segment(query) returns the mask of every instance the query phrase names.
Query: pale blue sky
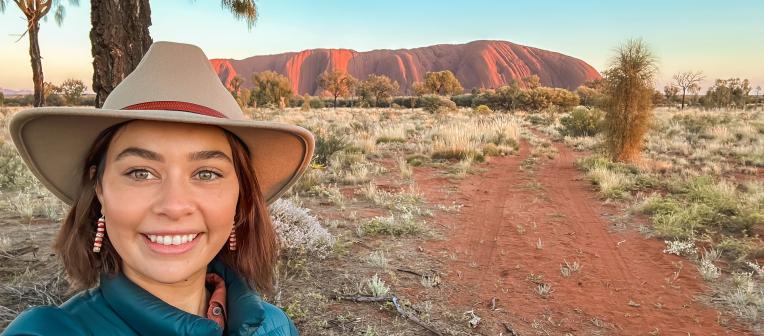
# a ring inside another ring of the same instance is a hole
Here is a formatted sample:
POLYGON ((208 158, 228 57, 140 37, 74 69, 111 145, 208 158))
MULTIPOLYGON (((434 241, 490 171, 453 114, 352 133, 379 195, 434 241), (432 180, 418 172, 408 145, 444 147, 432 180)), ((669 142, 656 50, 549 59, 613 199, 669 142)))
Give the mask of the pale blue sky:
MULTIPOLYGON (((153 24, 150 29, 153 40, 168 40, 198 44, 212 58, 238 58, 314 48, 347 48, 359 50, 411 48, 444 43, 463 43, 480 39, 498 39, 559 52, 582 59, 601 71, 606 67, 615 47, 627 39, 641 37, 648 43, 658 57, 661 72, 656 84, 661 87, 675 71, 703 70, 709 81, 717 78, 738 77, 751 79, 755 87, 764 83, 764 1, 747 0, 731 1, 481 1, 475 0, 462 2, 436 1, 282 0, 258 0, 260 19, 251 31, 244 22, 235 20, 228 12, 221 9, 218 0, 155 0, 151 2, 153 24)), ((41 50, 46 81, 60 82, 69 77, 81 79, 90 87, 92 74, 89 36, 89 0, 80 0, 80 7, 68 7, 64 24, 59 28, 51 19, 43 24, 40 32, 41 50)), ((0 88, 27 89, 32 87, 27 38, 14 42, 25 27, 19 11, 11 1, 0 17, 0 88)))

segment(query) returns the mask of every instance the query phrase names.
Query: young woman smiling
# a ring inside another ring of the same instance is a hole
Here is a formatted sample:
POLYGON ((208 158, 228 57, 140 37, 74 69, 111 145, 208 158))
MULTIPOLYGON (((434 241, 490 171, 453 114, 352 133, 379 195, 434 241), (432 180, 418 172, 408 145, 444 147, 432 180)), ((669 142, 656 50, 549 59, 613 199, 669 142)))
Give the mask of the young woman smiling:
POLYGON ((109 96, 102 109, 68 108, 37 108, 17 113, 9 125, 16 146, 30 169, 48 189, 71 206, 54 244, 72 284, 81 291, 59 307, 43 306, 27 309, 9 325, 2 335, 267 335, 297 335, 295 325, 279 308, 261 300, 259 293, 270 293, 279 245, 266 207, 300 178, 312 155, 315 141, 311 132, 297 126, 244 119, 241 110, 216 75, 203 52, 193 45, 156 41, 138 66, 109 96))

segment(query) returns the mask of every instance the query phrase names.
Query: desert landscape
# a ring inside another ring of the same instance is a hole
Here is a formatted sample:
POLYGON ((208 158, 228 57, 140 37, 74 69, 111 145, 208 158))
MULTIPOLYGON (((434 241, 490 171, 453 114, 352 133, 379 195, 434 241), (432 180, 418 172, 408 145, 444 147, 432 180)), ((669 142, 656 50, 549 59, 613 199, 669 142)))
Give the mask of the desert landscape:
MULTIPOLYGON (((760 111, 725 111, 728 120, 715 120, 716 111, 658 109, 647 142, 647 163, 642 167, 612 163, 595 153, 601 138, 561 136, 559 120, 566 116, 524 112, 480 114, 466 107, 444 114, 401 108, 362 109, 340 108, 308 109, 250 109, 253 118, 297 123, 309 127, 320 137, 316 163, 289 195, 271 209, 286 242, 279 278, 279 296, 271 298, 294 318, 305 334, 602 334, 752 334, 761 332, 762 292, 761 222, 753 217, 751 232, 702 223, 710 215, 726 217, 730 226, 748 216, 761 216, 763 195, 761 163, 749 161, 761 156, 764 113, 760 111), (702 144, 691 151, 686 148, 685 137, 698 137, 702 144), (686 225, 698 226, 688 233, 686 225)), ((66 283, 48 246, 65 208, 22 167, 6 136, 3 145, 2 243, 3 317, 6 323, 27 306, 35 304, 58 304, 67 298, 66 283)), ((19 108, 5 108, 5 120, 19 108)))
MULTIPOLYGON (((263 298, 284 310, 305 335, 764 335, 764 100, 759 86, 745 78, 712 78, 700 70, 676 71, 658 85, 658 56, 644 39, 624 39, 621 44, 601 49, 611 60, 599 70, 584 60, 558 52, 502 40, 475 39, 469 42, 358 51, 347 48, 312 48, 279 53, 210 58, 210 65, 248 119, 296 124, 313 132, 317 143, 310 167, 295 185, 268 208, 281 244, 274 294, 263 298)), ((118 73, 131 71, 127 58, 116 60, 124 69, 95 64, 92 86, 75 77, 54 83, 35 79, 35 90, 0 90, 0 332, 27 308, 39 305, 60 305, 74 294, 51 244, 69 207, 52 195, 25 165, 10 138, 8 123, 15 113, 37 106, 101 106, 118 73)), ((121 50, 135 57, 149 30, 112 43, 132 46, 121 50)))

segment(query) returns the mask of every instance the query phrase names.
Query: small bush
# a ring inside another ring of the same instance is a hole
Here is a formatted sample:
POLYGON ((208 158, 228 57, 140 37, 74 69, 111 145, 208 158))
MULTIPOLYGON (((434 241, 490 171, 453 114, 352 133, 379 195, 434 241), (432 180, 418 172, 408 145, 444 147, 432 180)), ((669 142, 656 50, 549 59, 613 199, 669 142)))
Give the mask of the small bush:
POLYGON ((371 295, 375 297, 380 297, 385 296, 389 293, 389 288, 381 278, 376 274, 371 278, 371 279, 367 280, 367 287, 371 295))
POLYGON ((675 241, 664 241, 667 247, 663 251, 664 253, 673 254, 681 256, 693 256, 697 254, 697 251, 693 240, 683 241, 677 240, 675 241))
POLYGON ((428 94, 430 95, 425 95, 420 98, 419 106, 420 106, 426 111, 431 113, 440 112, 445 112, 456 111, 457 107, 455 103, 449 99, 445 97, 432 94, 428 94))
POLYGON ((604 112, 598 109, 576 108, 568 115, 560 119, 561 126, 558 130, 562 136, 571 136, 575 137, 586 136, 593 136, 599 133, 604 116, 604 112))
POLYGON ((311 98, 309 101, 310 108, 314 109, 318 109, 323 108, 326 106, 323 100, 319 98, 311 98))
POLYGON ((406 158, 406 162, 412 166, 418 167, 431 162, 431 158, 429 156, 420 154, 413 154, 415 155, 411 155, 406 158))
POLYGON ((0 189, 7 190, 18 190, 36 183, 36 179, 25 165, 22 159, 14 147, 10 143, 0 142, 0 189))
POLYGON ((310 214, 309 209, 302 208, 290 200, 281 198, 275 201, 270 207, 271 218, 275 229, 279 237, 282 249, 299 254, 306 254, 324 258, 330 253, 331 248, 335 241, 334 237, 320 223, 316 217, 310 214))
POLYGON ((412 213, 404 213, 400 215, 392 215, 385 217, 377 216, 362 224, 361 229, 362 234, 366 235, 381 234, 393 236, 412 235, 420 234, 425 231, 424 223, 414 218, 412 213))
POLYGON ((497 145, 492 143, 488 143, 483 146, 482 152, 484 156, 499 156, 505 154, 497 145))
POLYGON ((589 170, 587 174, 591 180, 599 186, 600 191, 604 197, 608 198, 619 199, 628 198, 630 195, 630 191, 634 184, 634 182, 630 175, 627 175, 618 171, 612 170, 605 167, 595 167, 594 169, 589 170))
POLYGON ((548 126, 552 124, 553 120, 543 115, 537 114, 530 114, 527 119, 531 124, 535 125, 548 126))
POLYGON ((487 105, 481 104, 473 109, 474 113, 481 115, 485 115, 490 114, 493 112, 487 105))
POLYGON ((437 160, 465 160, 469 159, 473 160, 477 162, 484 162, 485 158, 483 154, 476 151, 467 151, 452 149, 443 150, 432 152, 432 159, 437 160))
POLYGON ((313 161, 320 164, 325 165, 328 163, 330 157, 336 152, 349 147, 349 142, 341 135, 329 130, 317 129, 315 130, 311 129, 315 136, 315 148, 313 161))

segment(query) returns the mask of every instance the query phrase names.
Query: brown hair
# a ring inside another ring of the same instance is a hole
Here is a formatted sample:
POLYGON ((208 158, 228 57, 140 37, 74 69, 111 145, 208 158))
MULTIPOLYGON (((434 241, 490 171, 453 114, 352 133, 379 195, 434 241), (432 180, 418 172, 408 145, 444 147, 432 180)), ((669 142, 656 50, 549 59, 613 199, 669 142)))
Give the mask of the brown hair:
MULTIPOLYGON (((104 240, 100 253, 93 253, 92 248, 96 230, 96 221, 100 217, 101 205, 95 193, 95 186, 102 181, 105 166, 107 149, 113 137, 128 121, 110 127, 101 132, 92 145, 85 159, 79 195, 66 217, 59 231, 53 247, 60 257, 73 289, 79 290, 93 287, 97 284, 100 273, 115 274, 121 271, 122 261, 107 236, 104 240), (91 167, 95 168, 95 174, 91 174, 91 167)), ((226 244, 216 256, 227 266, 246 279, 251 287, 262 293, 270 294, 273 289, 273 274, 278 255, 278 241, 254 170, 251 163, 251 155, 245 144, 235 135, 227 130, 223 129, 232 149, 233 161, 240 188, 235 218, 235 230, 238 244, 236 251, 229 251, 226 244)))

